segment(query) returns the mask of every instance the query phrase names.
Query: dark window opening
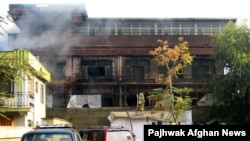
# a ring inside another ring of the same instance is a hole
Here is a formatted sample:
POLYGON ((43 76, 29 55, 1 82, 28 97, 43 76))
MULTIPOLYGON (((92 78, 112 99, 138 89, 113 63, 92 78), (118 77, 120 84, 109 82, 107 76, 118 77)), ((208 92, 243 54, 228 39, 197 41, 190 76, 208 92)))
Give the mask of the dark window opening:
POLYGON ((184 73, 183 69, 181 70, 177 73, 177 77, 180 78, 184 78, 184 73))
POLYGON ((137 60, 127 60, 126 63, 126 77, 129 79, 144 79, 146 74, 148 74, 150 71, 150 61, 148 60, 144 60, 141 59, 137 60))
POLYGON ((0 93, 3 92, 4 93, 13 94, 14 92, 14 86, 15 86, 13 81, 10 82, 6 83, 4 83, 0 84, 0 93))
POLYGON ((162 35, 163 34, 162 29, 158 29, 158 35, 162 35))
MULTIPOLYGON (((127 107, 128 106, 137 106, 137 94, 130 94, 126 96, 127 107)), ((147 98, 148 94, 144 94, 145 98, 145 106, 151 106, 152 105, 148 99, 147 98)))
POLYGON ((114 77, 112 65, 112 60, 108 60, 102 59, 104 60, 82 60, 81 63, 81 74, 77 75, 80 77, 77 77, 84 80, 91 79, 108 79, 112 79, 114 77))
POLYGON ((96 60, 85 60, 81 62, 81 66, 96 66, 96 60))
MULTIPOLYGON (((168 72, 168 70, 166 66, 159 66, 158 69, 158 74, 161 74, 165 76, 163 77, 166 77, 168 72)), ((184 72, 185 71, 181 70, 176 74, 178 78, 184 78, 184 72)), ((172 68, 172 64, 168 64, 171 66, 172 68)))
POLYGON ((208 78, 210 74, 214 73, 215 72, 214 61, 212 60, 201 59, 199 60, 194 60, 194 62, 192 64, 192 78, 208 78))
POLYGON ((102 107, 110 107, 114 106, 113 103, 113 98, 110 96, 108 96, 102 95, 102 107))
POLYGON ((133 66, 132 69, 133 70, 132 73, 132 77, 136 79, 143 79, 144 77, 144 67, 142 66, 133 66))
POLYGON ((155 35, 154 29, 150 29, 150 35, 155 35))
POLYGON ((95 34, 95 29, 90 29, 89 34, 91 36, 95 36, 96 32, 95 34))
POLYGON ((112 66, 112 61, 110 60, 97 60, 97 66, 112 66))
POLYGON ((158 74, 162 74, 162 75, 166 76, 167 72, 167 67, 165 66, 159 66, 158 70, 158 74))
POLYGON ((88 76, 94 79, 97 79, 101 77, 105 77, 105 68, 103 67, 88 67, 88 76))
POLYGON ((137 106, 137 98, 136 94, 132 95, 127 95, 126 102, 127 102, 127 106, 137 106))
POLYGON ((56 63, 56 66, 54 71, 57 73, 53 73, 53 77, 52 75, 53 79, 64 79, 65 77, 65 68, 64 70, 66 63, 64 62, 58 62, 60 63, 56 63))
POLYGON ((124 35, 122 33, 122 29, 118 29, 118 35, 124 35))
POLYGON ((115 35, 115 30, 113 29, 110 30, 110 35, 115 35))

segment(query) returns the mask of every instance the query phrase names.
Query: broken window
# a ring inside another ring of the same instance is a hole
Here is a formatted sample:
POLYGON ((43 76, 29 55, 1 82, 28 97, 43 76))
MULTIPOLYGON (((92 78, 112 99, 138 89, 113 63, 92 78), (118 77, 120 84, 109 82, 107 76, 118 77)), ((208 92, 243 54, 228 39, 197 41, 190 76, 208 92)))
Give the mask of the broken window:
POLYGON ((81 65, 81 75, 82 79, 112 79, 113 77, 112 64, 112 60, 82 60, 81 65))
POLYGON ((129 79, 144 79, 145 75, 149 73, 150 71, 149 67, 150 65, 150 61, 148 60, 139 59, 137 60, 127 60, 126 63, 126 77, 129 79))

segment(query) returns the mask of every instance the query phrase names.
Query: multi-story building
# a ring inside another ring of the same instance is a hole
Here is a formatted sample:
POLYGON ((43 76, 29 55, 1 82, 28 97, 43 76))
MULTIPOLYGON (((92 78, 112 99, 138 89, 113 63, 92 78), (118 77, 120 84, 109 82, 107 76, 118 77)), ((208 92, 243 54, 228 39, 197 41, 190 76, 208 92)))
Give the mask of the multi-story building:
MULTIPOLYGON (((50 5, 46 7, 36 7, 36 5, 21 5, 11 4, 9 7, 9 13, 15 17, 15 22, 21 30, 21 34, 15 34, 9 35, 9 45, 13 48, 27 48, 42 61, 52 74, 52 80, 48 88, 48 96, 52 102, 48 104, 51 107, 80 107, 89 104, 89 106, 104 107, 136 106, 138 91, 144 90, 146 97, 155 87, 164 87, 165 85, 154 81, 158 74, 166 74, 166 69, 157 65, 149 54, 149 51, 157 47, 156 41, 159 39, 168 40, 170 47, 178 43, 178 37, 182 36, 189 44, 191 54, 196 56, 191 66, 185 68, 183 76, 174 82, 175 87, 191 87, 195 90, 189 94, 196 100, 192 101, 194 105, 205 93, 204 89, 206 80, 214 70, 214 62, 210 57, 212 53, 212 40, 213 36, 220 32, 228 21, 237 21, 233 18, 160 18, 162 19, 154 18, 94 18, 88 17, 87 12, 84 5, 50 5), (56 10, 60 7, 70 7, 69 10, 56 10)), ((146 104, 149 107, 152 103, 148 100, 146 104)))
POLYGON ((33 127, 43 123, 46 116, 46 83, 50 82, 51 76, 50 72, 46 69, 32 53, 26 50, 20 49, 10 51, 4 51, 0 52, 0 58, 5 60, 7 55, 14 59, 20 63, 28 62, 28 63, 32 69, 30 73, 32 74, 27 74, 27 72, 23 72, 20 68, 20 72, 22 75, 22 79, 15 79, 8 84, 10 85, 4 85, 0 81, 0 115, 1 113, 0 120, 0 126, 14 126, 33 127))

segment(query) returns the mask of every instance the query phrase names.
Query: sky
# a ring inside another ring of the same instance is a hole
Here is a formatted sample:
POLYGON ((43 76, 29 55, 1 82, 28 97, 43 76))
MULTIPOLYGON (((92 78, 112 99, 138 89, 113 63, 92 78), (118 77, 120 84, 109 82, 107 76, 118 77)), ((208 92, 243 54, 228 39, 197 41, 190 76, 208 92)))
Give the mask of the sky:
MULTIPOLYGON (((39 4, 62 3, 84 3, 87 9, 88 17, 100 17, 109 18, 107 17, 117 18, 121 17, 126 18, 237 18, 238 22, 246 22, 249 26, 250 24, 250 7, 248 4, 248 0, 1 0, 0 5, 0 15, 5 16, 7 13, 9 4, 39 4)), ((7 32, 12 32, 14 25, 8 24, 4 25, 7 32)), ((0 35, 0 44, 5 41, 6 37, 0 35)))
POLYGON ((8 10, 8 4, 18 3, 23 4, 32 3, 38 4, 61 3, 85 3, 90 18, 91 17, 134 17, 138 18, 142 17, 155 18, 169 18, 167 17, 174 18, 172 17, 181 18, 185 17, 192 18, 203 18, 212 17, 212 18, 216 17, 220 18, 231 17, 235 17, 240 18, 245 17, 250 18, 250 14, 249 9, 250 7, 247 0, 186 0, 2 0, 0 3, 0 13, 4 12, 8 10))

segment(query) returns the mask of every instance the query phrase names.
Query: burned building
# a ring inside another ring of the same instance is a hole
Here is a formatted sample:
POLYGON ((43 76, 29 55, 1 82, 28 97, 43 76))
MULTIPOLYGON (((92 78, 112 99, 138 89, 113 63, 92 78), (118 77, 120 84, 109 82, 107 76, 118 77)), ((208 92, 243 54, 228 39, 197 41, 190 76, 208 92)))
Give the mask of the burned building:
MULTIPOLYGON (((66 108, 72 99, 74 103, 70 106, 82 106, 87 104, 98 107, 115 107, 136 106, 137 96, 140 90, 144 90, 146 96, 154 88, 166 86, 155 81, 158 74, 166 74, 166 69, 157 65, 149 54, 149 51, 157 47, 157 39, 167 40, 173 47, 178 41, 178 37, 182 36, 189 44, 191 54, 196 56, 191 66, 185 68, 183 76, 173 82, 176 87, 192 87, 194 91, 189 94, 194 98, 193 103, 195 106, 198 99, 205 95, 205 84, 208 77, 214 70, 214 62, 211 58, 213 44, 212 43, 212 37, 221 31, 224 25, 229 21, 236 21, 236 19, 230 18, 160 18, 89 18, 84 5, 46 5, 46 6, 11 4, 9 7, 9 12, 14 18, 16 23, 21 30, 21 34, 13 34, 9 35, 9 45, 13 48, 25 48, 30 50, 48 68, 52 75, 52 82, 47 85, 47 95, 48 107, 55 107, 66 108)), ((146 106, 152 105, 148 99, 146 106)))

